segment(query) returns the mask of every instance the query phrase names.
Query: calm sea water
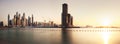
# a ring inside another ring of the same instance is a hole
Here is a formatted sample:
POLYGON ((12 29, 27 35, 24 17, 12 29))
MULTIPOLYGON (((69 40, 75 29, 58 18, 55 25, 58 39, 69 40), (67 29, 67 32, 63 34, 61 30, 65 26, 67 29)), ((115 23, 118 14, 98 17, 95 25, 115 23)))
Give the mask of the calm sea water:
POLYGON ((69 28, 65 29, 59 28, 23 28, 19 29, 14 29, 0 30, 0 44, 120 44, 120 29, 118 28, 69 28))

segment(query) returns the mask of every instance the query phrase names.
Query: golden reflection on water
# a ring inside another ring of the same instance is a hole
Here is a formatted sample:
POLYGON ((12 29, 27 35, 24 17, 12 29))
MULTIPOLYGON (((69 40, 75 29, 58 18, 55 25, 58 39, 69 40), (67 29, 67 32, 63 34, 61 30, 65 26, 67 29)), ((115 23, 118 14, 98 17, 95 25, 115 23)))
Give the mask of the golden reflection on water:
MULTIPOLYGON (((101 35, 103 38, 104 44, 109 44, 109 42, 110 34, 112 33, 108 32, 101 32, 102 35, 101 35)), ((109 29, 105 29, 103 30, 107 30, 109 29)))

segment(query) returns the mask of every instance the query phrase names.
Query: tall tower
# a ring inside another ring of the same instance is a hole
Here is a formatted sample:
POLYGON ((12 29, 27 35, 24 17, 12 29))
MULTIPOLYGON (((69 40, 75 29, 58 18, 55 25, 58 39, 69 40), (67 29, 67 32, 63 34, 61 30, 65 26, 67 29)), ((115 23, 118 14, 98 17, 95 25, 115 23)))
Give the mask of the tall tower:
POLYGON ((20 15, 19 13, 18 20, 18 24, 20 27, 21 24, 20 15))
POLYGON ((33 25, 33 20, 34 22, 33 13, 32 15, 32 27, 33 25))
POLYGON ((8 26, 10 26, 10 15, 8 13, 8 26))
POLYGON ((62 6, 62 20, 61 18, 62 24, 61 22, 62 26, 63 27, 67 27, 67 18, 68 10, 68 6, 65 2, 62 6))
POLYGON ((73 26, 73 16, 71 16, 70 20, 71 18, 71 26, 73 26))
POLYGON ((61 18, 62 23, 61 23, 63 28, 68 28, 73 26, 73 16, 72 18, 71 14, 68 13, 68 6, 65 2, 62 6, 62 20, 61 18))
POLYGON ((68 21, 67 25, 70 26, 71 26, 71 15, 69 13, 68 15, 67 19, 68 17, 68 21))
POLYGON ((16 15, 14 15, 13 21, 13 25, 16 26, 16 15))
POLYGON ((25 13, 23 13, 23 18, 25 21, 25 13))
POLYGON ((19 17, 18 19, 19 15, 17 11, 16 13, 16 26, 18 26, 18 25, 19 19, 18 21, 19 17))
POLYGON ((31 26, 31 18, 32 17, 28 16, 28 26, 31 26))
POLYGON ((25 13, 23 13, 23 14, 21 22, 23 23, 21 23, 23 27, 26 25, 25 13))

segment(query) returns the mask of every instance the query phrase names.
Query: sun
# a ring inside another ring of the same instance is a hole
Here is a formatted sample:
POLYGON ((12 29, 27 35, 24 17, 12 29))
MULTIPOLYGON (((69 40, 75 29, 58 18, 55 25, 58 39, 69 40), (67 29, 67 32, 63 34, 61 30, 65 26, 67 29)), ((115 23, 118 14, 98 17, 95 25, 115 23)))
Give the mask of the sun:
POLYGON ((107 18, 103 18, 105 19, 102 19, 102 25, 105 26, 109 26, 111 22, 111 20, 107 18))

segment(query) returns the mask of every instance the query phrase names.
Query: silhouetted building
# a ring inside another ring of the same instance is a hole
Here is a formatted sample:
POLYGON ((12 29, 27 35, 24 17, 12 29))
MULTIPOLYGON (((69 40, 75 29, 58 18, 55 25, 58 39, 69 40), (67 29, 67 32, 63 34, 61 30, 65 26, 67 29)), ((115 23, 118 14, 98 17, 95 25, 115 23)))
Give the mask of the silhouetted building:
POLYGON ((67 18, 68 20, 68 24, 67 24, 70 28, 71 26, 72 21, 71 23, 72 20, 71 19, 71 15, 69 13, 67 18))
POLYGON ((28 26, 31 26, 31 19, 29 15, 28 18, 28 26))
POLYGON ((71 16, 71 26, 73 26, 73 16, 71 16))
POLYGON ((68 13, 68 6, 65 2, 62 6, 62 21, 61 19, 62 23, 61 22, 62 26, 63 27, 72 27, 73 25, 73 17, 69 14, 68 13))
POLYGON ((20 15, 17 11, 16 14, 16 26, 20 26, 20 15))
POLYGON ((8 26, 10 26, 10 15, 8 13, 8 26))
POLYGON ((0 21, 0 27, 3 27, 3 21, 0 21))
POLYGON ((13 25, 13 20, 10 20, 9 23, 9 27, 12 27, 13 25))
POLYGON ((21 20, 21 24, 23 28, 24 27, 26 26, 26 21, 25 14, 24 12, 21 20))
POLYGON ((68 13, 67 14, 68 7, 67 9, 67 4, 64 3, 62 6, 62 27, 67 27, 67 17, 66 17, 68 13))
POLYGON ((16 12, 16 27, 18 24, 18 12, 16 12))
POLYGON ((32 25, 33 27, 34 18, 32 13, 32 25))

